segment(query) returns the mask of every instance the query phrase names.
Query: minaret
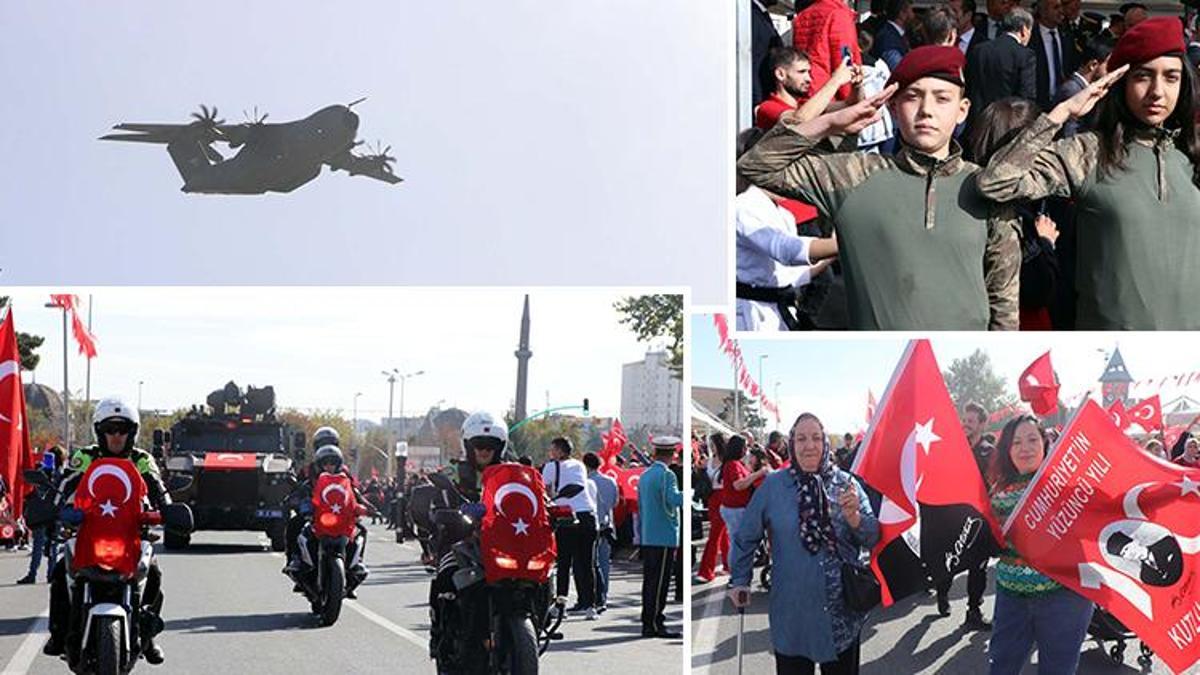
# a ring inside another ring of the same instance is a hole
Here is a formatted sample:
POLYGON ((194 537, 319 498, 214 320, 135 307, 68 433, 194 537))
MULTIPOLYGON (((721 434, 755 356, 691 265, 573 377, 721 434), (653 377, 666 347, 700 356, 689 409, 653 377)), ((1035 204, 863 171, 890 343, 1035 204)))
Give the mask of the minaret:
POLYGON ((530 320, 529 305, 529 296, 525 294, 518 350, 514 353, 518 360, 517 381, 515 404, 515 414, 514 421, 524 420, 527 414, 526 405, 526 397, 528 366, 528 362, 532 355, 529 346, 530 320))
POLYGON ((1118 348, 1115 347, 1104 372, 1100 378, 1103 405, 1107 408, 1116 400, 1121 400, 1124 405, 1128 396, 1128 389, 1133 379, 1128 372, 1118 348))

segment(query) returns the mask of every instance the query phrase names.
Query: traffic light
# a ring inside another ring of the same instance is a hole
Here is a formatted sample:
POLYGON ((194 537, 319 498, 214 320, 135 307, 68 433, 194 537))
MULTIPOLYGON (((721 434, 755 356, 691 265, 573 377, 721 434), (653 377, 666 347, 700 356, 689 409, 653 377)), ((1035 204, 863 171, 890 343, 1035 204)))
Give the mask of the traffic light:
POLYGON ((589 399, 585 397, 583 401, 582 411, 585 416, 589 414, 589 399))

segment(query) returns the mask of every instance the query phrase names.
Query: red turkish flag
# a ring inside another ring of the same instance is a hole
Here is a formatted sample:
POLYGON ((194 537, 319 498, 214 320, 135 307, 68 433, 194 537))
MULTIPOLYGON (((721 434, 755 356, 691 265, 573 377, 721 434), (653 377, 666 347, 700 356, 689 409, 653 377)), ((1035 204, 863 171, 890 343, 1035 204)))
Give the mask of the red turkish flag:
POLYGON ((881 539, 872 551, 872 568, 881 584, 884 606, 925 587, 926 570, 936 580, 946 579, 996 551, 1000 530, 992 515, 985 485, 927 339, 910 342, 881 400, 880 407, 856 457, 852 471, 883 495, 879 516, 881 539))
POLYGON ((334 537, 338 536, 353 537, 355 533, 359 508, 350 477, 341 472, 335 473, 324 472, 318 478, 312 492, 313 520, 313 530, 319 537, 334 537))
POLYGON ((493 464, 484 471, 482 478, 483 487, 481 500, 486 509, 481 526, 481 549, 487 582, 493 582, 505 579, 526 579, 542 582, 547 580, 556 558, 556 545, 546 508, 546 491, 541 475, 533 468, 518 464, 493 464))
POLYGON ((125 576, 134 575, 140 555, 142 502, 148 490, 135 465, 129 459, 106 457, 92 462, 77 485, 73 501, 74 507, 84 513, 77 537, 72 562, 72 569, 76 571, 91 567, 116 571, 125 576))
POLYGON ((1053 414, 1057 409, 1057 398, 1059 387, 1050 359, 1050 352, 1046 352, 1027 367, 1020 377, 1018 385, 1021 400, 1029 402, 1034 413, 1041 416, 1047 416, 1053 414))
POLYGON ((877 409, 877 402, 872 391, 868 388, 868 393, 866 413, 866 424, 869 426, 873 420, 877 409))
POLYGON ((1131 421, 1127 412, 1121 399, 1117 399, 1111 404, 1107 410, 1109 416, 1114 425, 1119 429, 1123 431, 1130 426, 1131 421))
POLYGON ((97 356, 97 349, 94 335, 89 332, 78 315, 77 309, 78 297, 70 294, 51 294, 51 304, 64 309, 70 314, 72 322, 72 333, 79 347, 79 351, 89 360, 97 356))
POLYGON ((20 371, 20 359, 15 330, 12 308, 0 325, 0 476, 8 488, 13 520, 22 516, 23 498, 26 491, 22 473, 25 469, 35 467, 30 459, 32 452, 20 371))
POLYGON ((1156 429, 1163 429, 1163 420, 1159 396, 1157 394, 1139 402, 1127 411, 1130 421, 1138 423, 1144 430, 1149 431, 1156 429))
POLYGON ((1141 450, 1113 424, 1110 416, 1095 402, 1087 401, 1068 425, 1058 443, 1053 447, 1003 528, 1022 557, 1040 572, 1100 605, 1138 635, 1174 672, 1181 672, 1200 660, 1200 554, 1200 470, 1174 465, 1141 450))
POLYGON ((618 481, 622 498, 632 504, 635 510, 638 500, 638 485, 641 476, 645 469, 645 466, 626 469, 621 471, 618 481))

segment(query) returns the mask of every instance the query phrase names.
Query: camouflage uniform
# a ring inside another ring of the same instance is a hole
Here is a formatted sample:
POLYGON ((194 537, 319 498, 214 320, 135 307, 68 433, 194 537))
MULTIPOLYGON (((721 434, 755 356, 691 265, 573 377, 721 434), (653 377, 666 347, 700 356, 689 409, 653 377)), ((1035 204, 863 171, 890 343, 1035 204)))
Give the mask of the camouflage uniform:
POLYGON ((1078 291, 1077 328, 1095 330, 1200 330, 1200 252, 1200 191, 1193 182, 1193 168, 1187 156, 1175 146, 1178 130, 1148 129, 1132 130, 1124 169, 1102 178, 1097 173, 1098 137, 1094 131, 1054 142, 1059 126, 1043 114, 1010 144, 998 152, 977 180, 983 196, 1000 201, 1058 196, 1076 199, 1078 250, 1076 285, 1078 291))
MULTIPOLYGON (((796 124, 785 117, 738 162, 739 172, 753 183, 772 192, 813 204, 837 231, 851 328, 873 330, 1010 330, 1017 329, 1020 261, 1019 222, 1010 208, 998 208, 982 199, 974 188, 974 176, 979 167, 962 159, 960 146, 952 142, 951 154, 941 161, 906 146, 895 156, 849 152, 818 154, 816 141, 799 133, 796 124)), ((855 145, 844 141, 842 147, 855 145)))

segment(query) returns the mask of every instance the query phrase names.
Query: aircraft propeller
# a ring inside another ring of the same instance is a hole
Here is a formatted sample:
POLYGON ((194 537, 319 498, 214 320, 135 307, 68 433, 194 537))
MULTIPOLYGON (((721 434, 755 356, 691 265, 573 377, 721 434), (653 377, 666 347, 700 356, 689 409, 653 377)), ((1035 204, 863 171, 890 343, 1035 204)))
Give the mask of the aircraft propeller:
POLYGON ((191 115, 197 121, 192 124, 197 124, 215 138, 222 138, 225 136, 218 127, 224 124, 225 120, 217 118, 218 109, 214 106, 211 110, 203 104, 200 105, 201 113, 192 112, 191 115))
POLYGON ((248 124, 255 125, 261 124, 268 118, 269 114, 264 112, 260 117, 257 105, 253 109, 253 117, 245 109, 243 112, 248 124))

